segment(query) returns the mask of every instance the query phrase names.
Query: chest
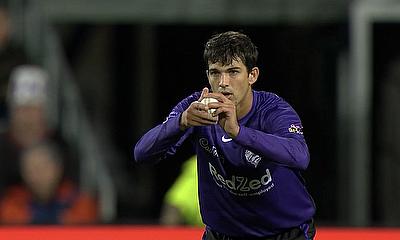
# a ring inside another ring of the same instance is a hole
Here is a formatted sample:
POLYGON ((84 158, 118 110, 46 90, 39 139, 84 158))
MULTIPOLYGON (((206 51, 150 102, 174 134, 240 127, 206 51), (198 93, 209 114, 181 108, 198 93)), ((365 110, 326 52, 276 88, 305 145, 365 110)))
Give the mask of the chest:
POLYGON ((205 159, 211 163, 215 163, 219 165, 225 169, 230 169, 234 171, 235 168, 240 168, 242 171, 247 169, 254 171, 261 159, 259 155, 249 149, 242 146, 236 142, 225 133, 219 125, 215 125, 211 127, 205 127, 197 129, 194 140, 195 145, 197 153, 201 159, 205 159))

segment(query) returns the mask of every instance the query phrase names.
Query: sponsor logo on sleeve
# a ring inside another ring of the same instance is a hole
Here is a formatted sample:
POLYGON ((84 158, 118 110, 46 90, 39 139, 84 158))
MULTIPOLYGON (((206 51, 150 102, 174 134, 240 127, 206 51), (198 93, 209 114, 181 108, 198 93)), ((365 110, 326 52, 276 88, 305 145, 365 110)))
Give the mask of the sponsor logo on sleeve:
POLYGON ((303 127, 299 125, 291 124, 289 128, 288 129, 290 133, 294 133, 303 135, 303 127))

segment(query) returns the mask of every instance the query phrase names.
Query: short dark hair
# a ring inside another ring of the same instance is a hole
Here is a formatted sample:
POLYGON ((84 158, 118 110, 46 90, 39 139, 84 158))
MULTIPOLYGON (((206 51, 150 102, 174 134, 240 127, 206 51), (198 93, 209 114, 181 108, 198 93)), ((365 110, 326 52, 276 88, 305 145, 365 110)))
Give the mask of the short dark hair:
POLYGON ((224 65, 228 65, 232 63, 233 60, 241 60, 246 67, 249 73, 252 68, 256 66, 258 56, 258 52, 257 48, 253 43, 249 37, 245 34, 238 32, 233 31, 229 31, 213 35, 207 42, 205 46, 203 57, 206 65, 213 63, 220 63, 224 65))

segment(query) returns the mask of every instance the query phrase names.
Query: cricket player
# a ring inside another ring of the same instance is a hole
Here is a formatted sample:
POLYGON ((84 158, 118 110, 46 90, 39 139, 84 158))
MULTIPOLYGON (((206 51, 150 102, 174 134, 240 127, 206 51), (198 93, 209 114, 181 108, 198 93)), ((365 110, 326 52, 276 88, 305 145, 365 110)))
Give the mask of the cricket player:
POLYGON ((254 90, 252 86, 257 81, 260 71, 257 66, 258 50, 249 37, 241 32, 228 31, 212 36, 205 45, 204 58, 207 67, 206 72, 210 88, 206 87, 201 91, 194 93, 182 100, 174 107, 165 121, 151 129, 137 142, 134 150, 135 162, 154 163, 158 161, 166 161, 184 141, 190 141, 198 160, 198 185, 200 210, 206 228, 202 240, 271 239, 282 240, 313 239, 315 234, 313 218, 315 211, 315 205, 305 185, 301 172, 307 169, 310 158, 308 149, 303 133, 302 123, 297 113, 286 101, 274 93, 254 90), (201 103, 205 98, 212 98, 218 100, 201 103))

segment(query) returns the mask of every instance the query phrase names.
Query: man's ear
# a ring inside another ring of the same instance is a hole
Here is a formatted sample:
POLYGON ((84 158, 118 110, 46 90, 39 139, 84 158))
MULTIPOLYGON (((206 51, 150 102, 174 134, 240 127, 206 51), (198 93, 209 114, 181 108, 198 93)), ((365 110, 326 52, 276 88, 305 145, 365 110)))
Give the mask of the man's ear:
POLYGON ((206 74, 208 81, 210 79, 209 76, 209 70, 207 68, 206 73, 206 74))
POLYGON ((257 67, 253 67, 249 74, 249 83, 250 85, 254 84, 257 80, 259 75, 259 68, 257 67))

